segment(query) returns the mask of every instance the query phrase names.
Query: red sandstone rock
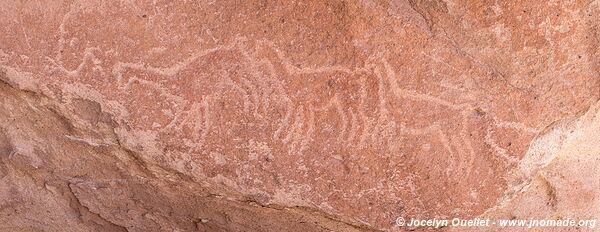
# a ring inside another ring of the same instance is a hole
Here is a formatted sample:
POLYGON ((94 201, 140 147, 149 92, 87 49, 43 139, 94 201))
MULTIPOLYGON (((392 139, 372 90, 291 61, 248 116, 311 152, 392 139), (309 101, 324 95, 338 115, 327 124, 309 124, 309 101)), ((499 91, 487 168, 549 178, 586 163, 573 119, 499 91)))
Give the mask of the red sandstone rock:
POLYGON ((598 156, 597 105, 600 94, 598 17, 599 1, 522 1, 518 2, 426 0, 390 1, 250 1, 0 1, 0 203, 0 231, 332 231, 407 230, 396 225, 396 218, 457 218, 597 217, 598 174, 592 170, 598 156))

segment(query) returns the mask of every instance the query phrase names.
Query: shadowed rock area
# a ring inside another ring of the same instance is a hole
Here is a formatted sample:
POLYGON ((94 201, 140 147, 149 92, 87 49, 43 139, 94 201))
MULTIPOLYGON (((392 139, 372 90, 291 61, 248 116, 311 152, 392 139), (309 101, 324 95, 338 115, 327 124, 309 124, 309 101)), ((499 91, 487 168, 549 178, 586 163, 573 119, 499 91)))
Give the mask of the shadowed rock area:
MULTIPOLYGON (((527 227, 411 227, 398 225, 398 219, 531 219, 599 219, 600 173, 596 171, 600 158, 600 59, 600 1, 471 1, 449 0, 266 1, 39 1, 0 1, 0 231, 452 231, 526 231, 527 227)), ((537 227, 537 231, 565 231, 560 227, 537 227)), ((598 229, 580 226, 567 229, 585 231, 598 229)))

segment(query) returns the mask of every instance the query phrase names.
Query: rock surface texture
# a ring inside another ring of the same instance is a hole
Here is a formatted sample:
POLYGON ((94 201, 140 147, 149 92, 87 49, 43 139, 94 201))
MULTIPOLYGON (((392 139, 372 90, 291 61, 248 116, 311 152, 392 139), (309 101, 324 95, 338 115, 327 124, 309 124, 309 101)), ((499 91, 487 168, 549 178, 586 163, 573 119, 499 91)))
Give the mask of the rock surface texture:
MULTIPOLYGON (((54 0, 20 1, 0 0, 0 231, 429 231, 435 229, 398 227, 395 218, 565 218, 600 219, 600 0, 539 1, 381 0, 276 1, 272 0, 220 1, 54 0)), ((484 228, 490 231, 513 231, 527 228, 484 228)), ((443 227, 439 231, 462 231, 470 228, 443 227)))

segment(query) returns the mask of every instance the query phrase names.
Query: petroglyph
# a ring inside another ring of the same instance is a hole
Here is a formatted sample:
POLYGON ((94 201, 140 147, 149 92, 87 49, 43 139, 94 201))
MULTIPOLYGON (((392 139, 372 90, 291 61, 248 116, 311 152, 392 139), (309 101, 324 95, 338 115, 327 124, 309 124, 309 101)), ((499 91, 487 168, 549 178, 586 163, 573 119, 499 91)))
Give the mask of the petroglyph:
MULTIPOLYGON (((215 118, 211 118, 211 110, 218 101, 234 102, 238 100, 222 93, 233 90, 240 99, 242 114, 251 115, 262 123, 275 123, 271 138, 286 145, 289 154, 303 154, 312 144, 316 133, 326 133, 335 140, 327 141, 362 148, 369 143, 377 144, 396 135, 405 134, 411 136, 429 135, 435 137, 446 151, 446 160, 451 164, 446 173, 457 177, 470 175, 476 154, 466 126, 470 123, 466 116, 473 111, 473 106, 463 103, 458 104, 414 90, 399 88, 396 72, 384 56, 367 63, 362 67, 352 69, 341 66, 295 67, 273 43, 267 40, 253 41, 237 37, 232 43, 194 52, 191 56, 168 67, 159 67, 144 63, 116 62, 112 68, 112 73, 122 91, 128 91, 135 82, 157 90, 161 97, 174 103, 178 107, 167 110, 173 119, 163 125, 154 123, 163 133, 174 135, 169 131, 178 130, 183 132, 181 139, 188 148, 187 152, 199 152, 206 142, 211 130, 211 123, 224 123, 215 118), (422 128, 416 127, 409 121, 399 122, 394 119, 394 113, 399 110, 404 112, 404 118, 415 118, 409 114, 413 109, 389 109, 390 102, 410 101, 420 105, 445 108, 454 112, 463 125, 457 134, 441 126, 452 123, 432 120, 422 128), (237 53, 242 55, 234 61, 239 70, 218 70, 199 80, 201 84, 189 86, 197 100, 189 99, 186 90, 176 92, 163 84, 165 80, 176 80, 194 70, 196 65, 211 57, 223 53, 237 53), (265 120, 274 116, 269 114, 275 106, 286 112, 271 122, 265 120), (287 87, 300 82, 309 89, 294 92, 287 87), (198 92, 196 85, 211 91, 198 92), (220 79, 214 79, 209 75, 219 75, 220 79), (465 146, 449 145, 453 143, 461 144, 465 146)), ((77 77, 89 60, 94 60, 93 49, 86 49, 81 64, 74 70, 67 70, 57 65, 66 75, 77 77)), ((486 142, 498 156, 514 162, 505 149, 494 143, 491 132, 485 135, 486 142)), ((533 133, 537 131, 519 123, 503 122, 494 118, 497 126, 527 131, 533 133)), ((422 53, 436 62, 442 63, 457 72, 453 66, 422 53)))

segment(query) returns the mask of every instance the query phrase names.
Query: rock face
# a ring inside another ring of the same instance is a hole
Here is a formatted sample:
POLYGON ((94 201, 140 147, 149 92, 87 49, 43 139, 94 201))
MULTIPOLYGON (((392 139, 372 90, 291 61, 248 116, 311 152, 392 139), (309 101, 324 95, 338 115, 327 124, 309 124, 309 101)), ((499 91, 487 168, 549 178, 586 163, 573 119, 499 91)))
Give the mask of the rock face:
MULTIPOLYGON (((252 1, 40 1, 0 1, 0 231, 396 231, 430 229, 398 227, 395 218, 599 218, 600 172, 600 104, 600 1, 464 1, 460 0, 252 1)), ((441 230, 469 230, 464 228, 445 228, 441 230)), ((486 228, 492 231, 515 228, 486 228)))

